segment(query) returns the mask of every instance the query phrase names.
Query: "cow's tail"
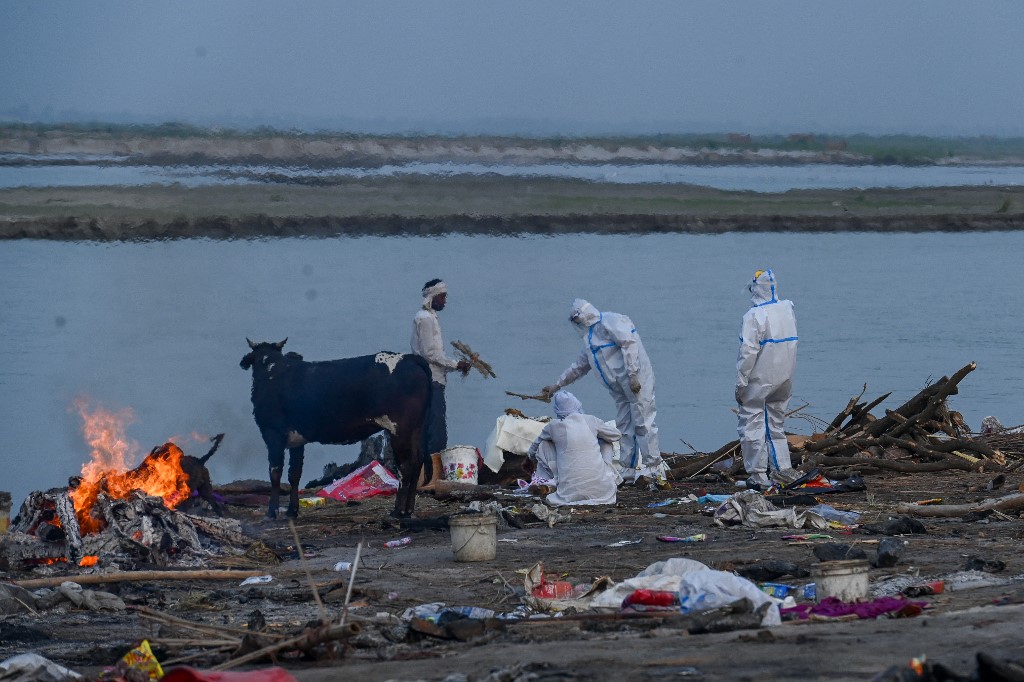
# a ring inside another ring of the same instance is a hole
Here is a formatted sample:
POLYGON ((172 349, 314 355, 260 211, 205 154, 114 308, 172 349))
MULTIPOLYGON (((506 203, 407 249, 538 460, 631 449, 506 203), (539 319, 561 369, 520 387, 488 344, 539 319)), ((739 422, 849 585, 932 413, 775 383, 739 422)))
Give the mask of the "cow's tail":
POLYGON ((225 433, 219 433, 210 440, 214 443, 211 448, 204 456, 199 459, 200 464, 206 465, 205 464, 217 450, 224 437, 225 433))

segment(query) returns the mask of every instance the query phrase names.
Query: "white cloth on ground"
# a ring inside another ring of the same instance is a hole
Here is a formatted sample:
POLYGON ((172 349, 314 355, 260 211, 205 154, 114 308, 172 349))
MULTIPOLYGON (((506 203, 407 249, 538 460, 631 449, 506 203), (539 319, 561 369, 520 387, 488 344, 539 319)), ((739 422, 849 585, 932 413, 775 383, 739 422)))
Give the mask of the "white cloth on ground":
POLYGON ((679 592, 682 612, 696 612, 727 605, 743 598, 750 599, 755 608, 770 603, 762 620, 762 626, 772 626, 781 624, 781 618, 778 608, 769 595, 760 590, 753 582, 729 572, 714 570, 700 562, 684 558, 671 558, 650 565, 634 577, 617 584, 594 598, 589 607, 599 610, 619 610, 624 599, 637 589, 643 589, 679 592))

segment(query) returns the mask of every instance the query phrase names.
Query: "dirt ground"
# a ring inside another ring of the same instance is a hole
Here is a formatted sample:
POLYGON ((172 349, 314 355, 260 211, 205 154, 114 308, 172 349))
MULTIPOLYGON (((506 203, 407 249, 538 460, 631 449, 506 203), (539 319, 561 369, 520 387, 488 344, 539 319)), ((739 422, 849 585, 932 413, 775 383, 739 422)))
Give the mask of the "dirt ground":
MULTIPOLYGON (((786 541, 782 537, 811 530, 720 528, 693 503, 649 507, 651 503, 695 493, 733 493, 734 484, 678 481, 670 492, 623 487, 615 507, 573 508, 571 517, 552 526, 536 522, 523 528, 499 527, 497 557, 492 561, 456 563, 447 529, 408 530, 388 517, 393 498, 379 497, 355 503, 303 508, 295 527, 307 560, 299 561, 288 522, 262 520, 263 508, 232 506, 231 514, 242 518, 249 533, 277 551, 285 561, 261 566, 273 582, 242 587, 241 580, 110 584, 101 588, 118 593, 128 604, 219 628, 244 628, 258 610, 272 633, 294 634, 320 614, 306 574, 307 568, 330 618, 339 618, 348 574, 334 570, 339 561, 353 561, 357 543, 364 542, 348 615, 364 625, 337 660, 279 659, 299 680, 364 679, 424 680, 541 679, 643 680, 682 677, 701 679, 870 679, 887 668, 923 654, 964 674, 973 672, 976 652, 1024 660, 1019 624, 1024 621, 1024 565, 1019 552, 1024 526, 1017 516, 969 522, 959 519, 922 519, 928 533, 904 536, 905 552, 897 566, 869 571, 874 588, 895 577, 940 578, 963 570, 969 556, 1006 562, 1005 570, 983 576, 1000 584, 921 597, 930 607, 917 618, 845 622, 787 622, 769 629, 690 635, 684 630, 629 621, 610 621, 599 627, 577 620, 508 623, 464 642, 411 633, 394 619, 386 626, 381 615, 400 616, 407 608, 433 602, 510 612, 522 604, 523 571, 537 562, 572 583, 586 583, 605 575, 617 582, 632 577, 651 563, 673 557, 689 557, 719 569, 733 569, 762 559, 781 559, 809 568, 817 560, 811 552, 816 541, 786 541), (706 532, 705 543, 671 544, 655 540, 658 535, 686 536, 706 532), (411 537, 406 547, 386 548, 385 541, 411 537), (609 547, 620 540, 642 540, 639 544, 609 547)), ((189 656, 196 667, 211 667, 225 658, 200 642, 184 645, 171 639, 203 636, 149 619, 130 609, 126 614, 59 609, 0 618, 0 660, 31 650, 85 674, 94 674, 147 637, 163 662, 189 656)), ((1001 490, 991 493, 968 491, 992 477, 982 473, 943 472, 866 477, 867 491, 825 495, 820 499, 838 509, 860 511, 862 525, 889 519, 898 503, 939 497, 951 505, 1018 491, 1024 474, 1009 474, 1001 490)), ((416 517, 424 520, 463 510, 466 502, 440 501, 420 493, 416 517)), ((871 558, 881 536, 830 530, 835 541, 862 547, 871 558)), ((503 493, 496 499, 505 507, 527 509, 536 501, 503 493)), ((38 567, 33 573, 6 574, 3 579, 35 577, 55 569, 38 567)), ((810 579, 780 578, 776 581, 800 586, 810 579)))

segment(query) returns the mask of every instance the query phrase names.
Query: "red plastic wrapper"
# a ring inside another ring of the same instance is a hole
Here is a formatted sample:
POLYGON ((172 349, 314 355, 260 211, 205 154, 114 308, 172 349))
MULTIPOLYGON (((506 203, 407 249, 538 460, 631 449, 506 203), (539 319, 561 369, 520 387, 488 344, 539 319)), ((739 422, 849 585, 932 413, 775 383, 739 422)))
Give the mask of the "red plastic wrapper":
POLYGON ((278 667, 246 671, 204 671, 185 666, 170 669, 163 678, 161 682, 295 682, 295 678, 285 669, 278 667))
POLYGON ((377 461, 373 461, 342 478, 333 482, 316 493, 317 496, 329 498, 341 501, 359 500, 378 495, 385 495, 394 494, 399 486, 399 481, 393 474, 377 461))
POLYGON ((678 592, 640 589, 627 596, 622 603, 622 608, 642 606, 643 607, 659 607, 678 608, 680 604, 678 592))
POLYGON ((574 585, 566 581, 546 581, 532 590, 532 596, 545 599, 566 599, 575 597, 574 585))

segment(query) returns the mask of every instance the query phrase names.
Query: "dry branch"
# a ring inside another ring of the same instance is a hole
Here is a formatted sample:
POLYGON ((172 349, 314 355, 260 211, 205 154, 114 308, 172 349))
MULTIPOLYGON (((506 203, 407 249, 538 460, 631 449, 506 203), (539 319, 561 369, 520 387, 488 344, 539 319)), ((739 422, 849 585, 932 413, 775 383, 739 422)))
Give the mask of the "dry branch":
POLYGON ((491 365, 481 359, 478 353, 473 352, 471 348, 464 343, 457 340, 450 343, 462 357, 460 358, 467 361, 482 374, 486 377, 496 378, 491 365))
POLYGON ((959 517, 969 513, 983 511, 1014 512, 1024 509, 1024 492, 999 498, 993 498, 972 504, 950 505, 928 505, 902 504, 897 507, 898 513, 927 517, 959 517))
POLYGON ((81 585, 136 581, 187 580, 233 580, 262 575, 263 571, 207 570, 157 571, 135 571, 101 574, 88 574, 73 576, 57 576, 45 578, 11 581, 16 585, 28 589, 57 586, 68 581, 77 583, 81 585))

